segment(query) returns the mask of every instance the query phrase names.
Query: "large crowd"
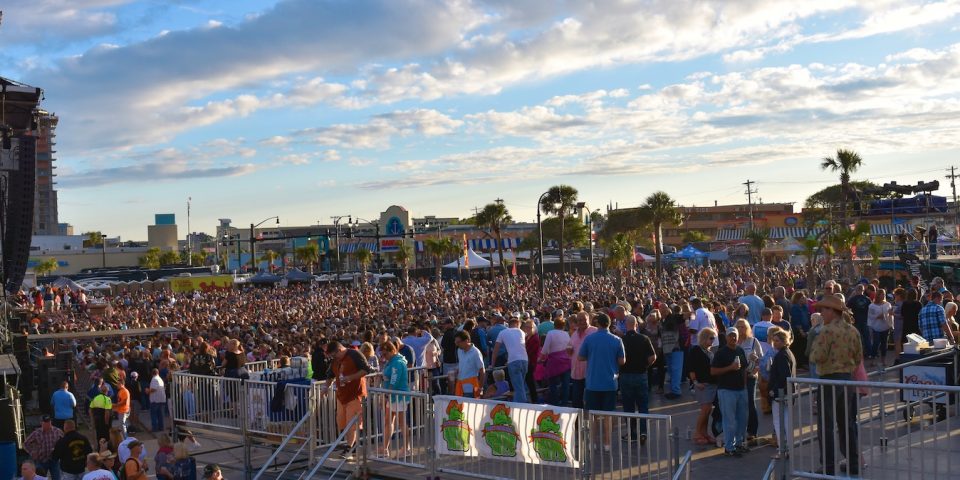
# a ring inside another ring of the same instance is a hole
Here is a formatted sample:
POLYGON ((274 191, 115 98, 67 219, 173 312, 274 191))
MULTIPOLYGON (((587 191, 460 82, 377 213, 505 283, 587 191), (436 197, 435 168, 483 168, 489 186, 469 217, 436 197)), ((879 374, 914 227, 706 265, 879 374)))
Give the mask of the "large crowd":
MULTIPOLYGON (((170 454, 155 458, 156 475, 171 479, 188 478, 190 437, 169 438, 170 381, 176 371, 241 378, 251 375, 244 366, 258 360, 279 360, 283 369, 300 358, 310 379, 336 385, 338 427, 343 430, 359 412, 370 374, 380 374, 386 389, 408 391, 408 370, 420 367, 430 372, 429 392, 583 408, 646 413, 651 395, 662 395, 667 402, 690 396, 701 406, 693 440, 704 445, 716 443, 729 456, 741 456, 756 439, 761 415, 778 407, 775 399, 798 370, 826 378, 854 378, 860 370, 898 355, 908 333, 921 333, 924 337, 956 339, 956 306, 951 293, 938 278, 927 288, 916 278, 898 277, 888 293, 877 278, 844 283, 823 279, 821 288, 808 287, 803 267, 780 264, 764 268, 726 263, 708 266, 676 265, 657 278, 649 267, 621 276, 547 275, 545 298, 541 298, 537 279, 529 276, 433 283, 425 280, 365 286, 311 285, 186 293, 125 291, 99 300, 109 304, 103 315, 90 315, 86 293, 45 287, 21 294, 20 303, 36 312, 24 331, 29 334, 173 327, 180 333, 96 341, 73 340, 49 349, 75 351, 77 367, 89 371, 94 382, 89 392, 78 392, 67 383, 52 397, 52 416, 26 440, 32 463, 55 478, 90 478, 83 473, 131 467, 126 477, 146 473, 146 459, 127 462, 134 429, 144 412, 149 412, 149 428, 165 439, 170 454), (90 444, 64 457, 63 439, 80 443, 73 419, 88 414, 94 428, 90 444), (89 450, 91 457, 80 459, 76 452, 89 450)), ((385 418, 403 423, 406 398, 399 394, 391 398, 385 418)), ((621 440, 644 443, 647 435, 642 421, 621 440)), ((840 407, 823 422, 840 425, 848 418, 840 407)), ((353 427, 344 446, 348 451, 357 438, 353 427)))

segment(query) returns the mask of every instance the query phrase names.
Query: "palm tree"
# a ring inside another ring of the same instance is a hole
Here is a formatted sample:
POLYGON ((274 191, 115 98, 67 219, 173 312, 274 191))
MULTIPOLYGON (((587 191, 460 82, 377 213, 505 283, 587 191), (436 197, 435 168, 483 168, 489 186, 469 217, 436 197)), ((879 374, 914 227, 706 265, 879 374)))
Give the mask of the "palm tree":
POLYGON ((402 270, 402 278, 404 285, 407 285, 409 280, 409 265, 414 256, 412 247, 406 242, 400 244, 396 252, 393 253, 394 260, 399 264, 402 270))
POLYGON ((455 243, 449 238, 427 238, 424 243, 424 247, 427 253, 434 257, 438 289, 442 285, 441 281, 442 261, 445 256, 459 253, 461 247, 455 243))
POLYGON ((607 246, 607 262, 608 266, 616 271, 618 291, 622 294, 623 288, 623 270, 631 264, 634 255, 633 244, 628 235, 621 233, 617 233, 607 246))
MULTIPOLYGON (((855 151, 843 149, 838 149, 835 157, 824 157, 821 161, 820 165, 821 169, 840 173, 841 192, 840 199, 840 224, 842 229, 846 230, 848 225, 847 210, 847 199, 850 194, 850 186, 851 174, 857 171, 862 166, 862 159, 855 151)), ((851 262, 847 265, 852 269, 852 259, 847 250, 841 252, 841 258, 849 258, 851 262)))
POLYGON ((558 185, 550 188, 542 200, 540 207, 545 213, 556 215, 560 221, 560 267, 561 273, 565 273, 565 252, 564 223, 565 219, 572 211, 578 200, 578 192, 576 188, 566 185, 558 185))
POLYGON ((847 258, 850 262, 846 262, 849 268, 848 274, 853 274, 852 250, 854 246, 862 245, 869 234, 870 230, 870 225, 866 222, 858 222, 852 230, 848 226, 844 225, 833 235, 833 247, 836 251, 840 252, 841 258, 847 258))
POLYGON ((90 248, 100 246, 104 240, 101 232, 92 231, 86 233, 87 238, 85 240, 86 245, 83 246, 90 248))
POLYGON ((486 205, 477 215, 474 220, 476 225, 481 228, 485 227, 491 230, 497 242, 498 253, 500 261, 501 273, 506 274, 506 268, 503 254, 502 235, 502 228, 507 224, 512 223, 512 219, 505 205, 500 202, 494 202, 486 205))
POLYGON ((656 273, 658 282, 662 272, 661 258, 662 254, 662 227, 664 223, 681 224, 683 219, 681 211, 677 208, 675 200, 671 198, 668 194, 662 191, 657 191, 646 198, 645 202, 640 208, 639 213, 646 223, 652 224, 655 237, 655 243, 654 247, 655 255, 655 263, 656 273))
POLYGON ((757 251, 757 255, 759 259, 759 264, 762 270, 764 265, 763 251, 766 247, 770 232, 769 228, 763 228, 759 229, 754 229, 747 232, 746 236, 750 243, 751 247, 757 251))
POLYGON ((309 266, 310 273, 313 273, 313 264, 319 260, 319 246, 315 243, 309 243, 309 244, 296 248, 294 254, 296 261, 299 261, 303 265, 309 266))
POLYGON ((871 264, 874 271, 874 275, 879 275, 879 268, 884 248, 878 239, 876 239, 870 243, 868 247, 868 251, 871 256, 871 264))
POLYGON ((361 272, 365 275, 368 267, 372 261, 372 253, 367 248, 361 247, 356 250, 355 255, 356 260, 361 269, 361 272))
POLYGON ((49 258, 38 263, 33 269, 37 276, 37 277, 41 277, 49 275, 53 272, 59 268, 59 264, 55 258, 49 258))
POLYGON ((278 257, 278 253, 272 250, 267 250, 263 252, 260 261, 266 262, 268 267, 268 271, 272 271, 274 266, 273 263, 278 257))

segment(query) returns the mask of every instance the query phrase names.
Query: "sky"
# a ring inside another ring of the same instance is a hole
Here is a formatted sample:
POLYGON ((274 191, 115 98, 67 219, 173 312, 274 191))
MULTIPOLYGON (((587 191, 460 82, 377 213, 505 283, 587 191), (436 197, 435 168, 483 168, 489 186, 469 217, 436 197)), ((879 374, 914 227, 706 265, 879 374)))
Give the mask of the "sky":
POLYGON ((744 181, 752 180, 762 202, 798 202, 836 181, 838 175, 819 169, 820 159, 842 148, 856 150, 864 160, 854 179, 908 184, 939 179, 943 196, 951 194, 946 170, 960 160, 960 1, 838 0, 776 1, 610 0, 163 0, 4 0, 0 32, 0 75, 45 89, 43 108, 58 115, 57 146, 60 221, 73 224, 77 232, 97 230, 126 239, 143 239, 155 213, 175 213, 185 235, 187 203, 191 197, 191 230, 212 233, 219 217, 244 225, 277 215, 284 226, 328 223, 334 214, 374 219, 391 204, 404 206, 414 215, 469 217, 475 208, 502 198, 516 221, 534 221, 538 196, 552 185, 571 184, 591 209, 638 206, 652 192, 663 189, 685 207, 746 202, 744 181))

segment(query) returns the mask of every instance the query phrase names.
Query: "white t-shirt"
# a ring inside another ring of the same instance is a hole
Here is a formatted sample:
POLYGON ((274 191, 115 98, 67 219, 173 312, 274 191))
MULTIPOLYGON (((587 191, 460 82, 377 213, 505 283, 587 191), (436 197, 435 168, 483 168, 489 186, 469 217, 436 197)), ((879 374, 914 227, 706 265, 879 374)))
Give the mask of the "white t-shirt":
MULTIPOLYGON (((713 313, 703 307, 702 307, 696 311, 694 320, 688 326, 689 329, 698 332, 704 328, 711 328, 715 331, 717 331, 716 321, 713 313)), ((714 337, 713 346, 719 346, 719 339, 714 337)))
POLYGON ((871 303, 868 309, 868 324, 871 329, 878 332, 883 332, 893 328, 893 318, 891 314, 892 306, 888 301, 881 304, 871 303))
POLYGON ((115 475, 110 471, 103 469, 98 469, 84 474, 81 480, 115 480, 115 475))
POLYGON ((152 403, 166 403, 165 385, 163 380, 159 376, 155 376, 151 379, 149 387, 151 391, 149 395, 149 401, 152 403))
POLYGON ((529 361, 525 347, 525 335, 523 331, 518 328, 507 328, 500 332, 495 343, 500 343, 506 348, 508 356, 507 362, 521 361, 529 361))
MULTIPOLYGON (((134 437, 130 436, 125 439, 119 444, 117 449, 118 459, 121 465, 125 464, 126 460, 130 458, 130 453, 129 444, 137 439, 134 437)), ((143 462, 146 457, 146 446, 141 449, 141 453, 139 457, 139 461, 143 462)))
POLYGON ((545 337, 542 349, 542 353, 546 355, 556 352, 565 351, 570 342, 570 336, 567 331, 554 329, 549 331, 545 337))

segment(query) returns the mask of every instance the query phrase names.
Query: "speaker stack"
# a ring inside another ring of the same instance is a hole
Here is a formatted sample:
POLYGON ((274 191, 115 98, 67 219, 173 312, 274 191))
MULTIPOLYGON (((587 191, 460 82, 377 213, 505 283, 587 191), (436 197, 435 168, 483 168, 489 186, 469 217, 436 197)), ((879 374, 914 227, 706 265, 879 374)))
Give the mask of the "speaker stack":
POLYGON ((34 199, 36 187, 36 137, 21 135, 15 139, 17 169, 8 172, 8 179, 6 187, 6 203, 3 214, 5 215, 4 224, 5 230, 2 237, 3 255, 2 264, 6 290, 13 292, 18 291, 26 272, 32 231, 34 211, 34 199))

